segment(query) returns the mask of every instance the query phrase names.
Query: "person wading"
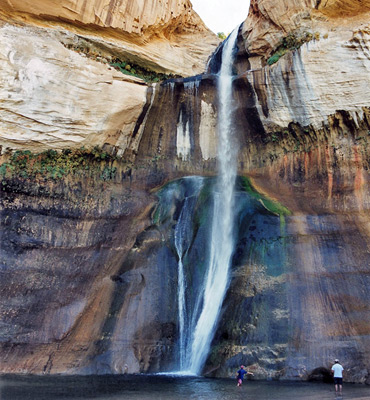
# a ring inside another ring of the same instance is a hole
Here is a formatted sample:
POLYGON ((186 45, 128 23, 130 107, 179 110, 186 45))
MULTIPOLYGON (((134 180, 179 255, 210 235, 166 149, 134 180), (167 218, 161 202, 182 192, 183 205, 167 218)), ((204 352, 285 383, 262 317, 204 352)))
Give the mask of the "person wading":
POLYGON ((249 372, 243 368, 245 368, 242 364, 239 370, 238 370, 236 374, 237 378, 237 386, 242 386, 243 380, 245 375, 254 375, 253 373, 249 372))

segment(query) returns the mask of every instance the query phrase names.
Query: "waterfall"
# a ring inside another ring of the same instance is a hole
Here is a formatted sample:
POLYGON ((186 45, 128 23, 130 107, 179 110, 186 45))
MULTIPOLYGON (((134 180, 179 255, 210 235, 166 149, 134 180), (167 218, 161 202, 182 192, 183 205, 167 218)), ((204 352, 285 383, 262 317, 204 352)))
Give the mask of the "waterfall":
POLYGON ((236 147, 232 142, 232 133, 233 129, 232 122, 233 111, 232 80, 233 52, 238 31, 238 27, 232 32, 224 46, 221 67, 218 79, 218 94, 219 106, 218 129, 218 174, 216 190, 214 196, 214 206, 210 245, 208 270, 206 274, 205 282, 198 303, 202 308, 193 333, 188 370, 196 374, 200 373, 209 352, 210 346, 221 307, 228 286, 229 270, 233 248, 233 195, 237 169, 236 158, 237 158, 236 147))
POLYGON ((186 367, 188 358, 189 327, 188 314, 186 304, 186 279, 184 270, 183 259, 189 249, 190 244, 192 239, 193 219, 194 208, 201 189, 203 185, 203 178, 199 177, 194 177, 190 178, 185 178, 188 182, 188 194, 184 199, 180 214, 174 231, 175 246, 179 260, 178 261, 178 305, 179 327, 179 354, 180 370, 182 370, 186 367))

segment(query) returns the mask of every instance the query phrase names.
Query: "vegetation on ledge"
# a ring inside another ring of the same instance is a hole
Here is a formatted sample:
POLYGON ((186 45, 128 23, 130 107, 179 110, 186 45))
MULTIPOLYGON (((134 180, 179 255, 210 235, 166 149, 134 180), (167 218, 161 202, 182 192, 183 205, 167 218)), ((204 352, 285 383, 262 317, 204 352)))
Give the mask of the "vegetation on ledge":
POLYGON ((271 65, 275 63, 285 54, 290 51, 293 51, 299 48, 304 44, 314 39, 318 40, 320 38, 320 34, 317 32, 314 34, 306 31, 303 35, 301 35, 294 33, 289 33, 286 37, 282 38, 280 42, 270 57, 267 61, 268 65, 271 65))
POLYGON ((172 74, 159 73, 147 67, 140 66, 140 65, 131 61, 121 59, 112 55, 103 55, 102 52, 92 46, 92 44, 87 41, 81 40, 77 43, 65 43, 64 46, 69 49, 83 55, 88 58, 111 66, 122 73, 142 79, 146 82, 149 83, 159 82, 164 80, 181 77, 180 76, 172 74))
POLYGON ((225 40, 226 39, 228 35, 227 35, 223 32, 218 32, 217 35, 221 40, 225 40))
POLYGON ((134 76, 142 79, 148 83, 152 83, 175 78, 180 77, 175 75, 171 74, 158 73, 150 69, 139 66, 139 65, 120 60, 116 58, 111 62, 109 64, 116 69, 124 74, 134 76))
POLYGON ((95 146, 94 148, 89 150, 84 148, 76 149, 65 149, 60 152, 53 150, 49 150, 39 153, 33 153, 30 151, 16 151, 9 155, 8 160, 0 165, 0 178, 7 178, 20 177, 25 179, 30 178, 52 179, 57 180, 71 174, 85 175, 98 174, 99 178, 103 180, 111 180, 115 178, 117 169, 112 163, 118 158, 110 154, 95 146))

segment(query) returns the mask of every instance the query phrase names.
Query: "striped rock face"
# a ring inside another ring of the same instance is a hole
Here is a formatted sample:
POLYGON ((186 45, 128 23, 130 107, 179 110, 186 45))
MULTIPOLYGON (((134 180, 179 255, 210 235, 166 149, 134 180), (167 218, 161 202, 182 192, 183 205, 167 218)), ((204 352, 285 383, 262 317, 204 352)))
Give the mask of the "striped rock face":
POLYGON ((139 61, 146 66, 158 71, 178 74, 184 76, 192 75, 202 72, 210 54, 220 41, 217 36, 208 29, 193 9, 189 0, 151 1, 126 0, 122 1, 100 0, 88 1, 76 0, 64 2, 59 2, 54 0, 28 1, 15 1, 9 2, 1 0, 1 16, 4 21, 20 22, 22 24, 51 27, 60 31, 71 31, 95 43, 97 53, 111 47, 116 56, 123 55, 130 55, 131 60, 139 61))
MULTIPOLYGON (((23 16, 29 25, 3 25, 0 30, 1 81, 1 148, 32 150, 14 154, 2 151, 1 178, 1 326, 1 372, 100 373, 169 371, 177 365, 179 335, 177 305, 178 256, 175 233, 184 232, 186 248, 182 263, 191 292, 190 305, 204 271, 212 213, 212 192, 217 172, 218 123, 221 109, 217 92, 217 75, 222 48, 218 49, 205 74, 151 84, 121 75, 105 63, 78 52, 76 47, 101 49, 103 59, 117 49, 108 26, 120 29, 120 20, 96 4, 96 18, 78 2, 60 10, 60 18, 49 18, 27 14, 27 1, 17 13, 4 7, 6 15, 23 16), (81 16, 79 25, 67 32, 59 32, 56 25, 72 26, 70 13, 81 16), (101 28, 86 36, 86 28, 92 23, 101 28), (61 152, 37 153, 47 149, 65 150, 61 152), (184 230, 180 225, 186 216, 190 217, 184 230), (74 34, 84 30, 84 42, 74 34)), ((235 237, 228 287, 203 373, 226 377, 239 365, 246 365, 260 378, 307 379, 328 376, 334 358, 339 358, 347 371, 346 380, 369 383, 369 353, 370 255, 369 242, 370 169, 368 144, 370 128, 368 3, 342 2, 270 2, 253 0, 249 17, 239 33, 234 65, 232 141, 238 147, 234 233, 235 237)), ((145 29, 125 27, 137 49, 144 48, 145 29)), ((162 71, 176 71, 156 61, 149 65, 162 71)))

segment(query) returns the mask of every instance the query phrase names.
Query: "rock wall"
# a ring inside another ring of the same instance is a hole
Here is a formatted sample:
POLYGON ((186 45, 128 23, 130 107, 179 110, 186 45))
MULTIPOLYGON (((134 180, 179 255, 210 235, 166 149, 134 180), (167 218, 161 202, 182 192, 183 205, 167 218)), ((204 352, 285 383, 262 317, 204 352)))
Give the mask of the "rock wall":
POLYGON ((0 90, 1 103, 0 110, 0 144, 4 149, 27 149, 36 152, 52 148, 56 149, 98 146, 108 145, 124 149, 146 102, 147 87, 143 81, 138 82, 106 65, 89 59, 67 49, 58 39, 58 35, 52 30, 45 31, 30 27, 26 28, 9 25, 3 25, 0 29, 1 43, 0 47, 1 79, 4 83, 0 90))
MULTIPOLYGON (((239 35, 233 86, 236 104, 235 135, 239 144, 238 173, 251 180, 238 191, 252 197, 251 203, 242 200, 229 289, 204 373, 216 376, 228 376, 241 363, 251 366, 257 378, 310 379, 328 371, 335 356, 346 366, 348 381, 369 383, 369 229, 369 166, 370 99, 365 89, 369 76, 368 8, 354 6, 345 21, 339 19, 338 3, 295 2, 287 19, 282 18, 287 5, 281 1, 274 9, 267 1, 252 2, 251 14, 239 35), (313 37, 296 48, 285 49, 271 66, 267 61, 291 29, 297 39, 309 28, 313 37), (267 45, 262 36, 270 37, 267 45), (281 207, 289 211, 282 215, 281 207)), ((43 373, 122 373, 127 366, 129 372, 169 370, 176 362, 177 321, 176 310, 177 257, 173 247, 173 229, 180 215, 183 198, 174 196, 163 221, 156 218, 160 197, 157 191, 170 181, 189 175, 212 176, 216 173, 216 131, 218 108, 215 75, 210 73, 184 79, 172 79, 149 87, 130 82, 133 96, 113 70, 96 68, 96 63, 75 54, 71 59, 85 60, 90 76, 104 77, 103 92, 94 97, 96 114, 100 112, 99 96, 124 95, 124 106, 110 101, 103 112, 120 122, 116 125, 93 113, 91 126, 68 119, 83 139, 76 141, 66 129, 67 146, 61 138, 57 148, 65 148, 61 166, 56 155, 3 154, 1 167, 1 306, 1 371, 43 373), (69 153, 73 143, 91 143, 103 146, 103 153, 69 153), (113 134, 106 136, 107 128, 94 134, 94 127, 102 122, 113 134), (125 133, 113 136, 120 123, 125 133)), ((21 78, 32 88, 21 121, 32 118, 29 126, 57 125, 40 95, 54 84, 50 76, 37 72, 37 86, 31 86, 25 72, 9 82, 7 91, 21 104, 28 92, 14 89, 21 78), (33 98, 38 99, 36 109, 27 110, 33 98)), ((72 98, 84 92, 86 71, 76 70, 63 79, 77 86, 63 92, 75 109, 89 111, 72 98)), ((206 239, 200 232, 210 221, 199 216, 194 223, 194 237, 199 238, 190 258, 201 263, 206 239)), ((17 50, 18 39, 26 40, 22 28, 3 26, 2 31, 17 50)), ((53 134, 40 126, 21 148, 44 149, 39 132, 53 134)), ((33 62, 28 54, 3 52, 3 60, 19 60, 18 66, 33 62)), ((15 140, 3 137, 3 147, 17 148, 25 132, 15 140)), ((59 104, 57 116, 71 117, 64 102, 59 104)), ((70 53, 67 49, 64 57, 51 55, 58 67, 70 53)), ((18 126, 14 111, 5 112, 14 118, 12 126, 18 126)), ((41 60, 46 47, 37 54, 41 60)), ((8 65, 14 77, 14 64, 8 65)))
POLYGON ((203 71, 208 57, 219 42, 218 37, 208 30, 192 8, 189 1, 153 2, 126 1, 122 2, 70 2, 66 5, 59 2, 12 2, 2 1, 0 16, 0 58, 2 87, 0 95, 1 103, 0 112, 1 122, 0 145, 4 149, 37 150, 105 146, 120 154, 124 152, 147 101, 150 102, 151 84, 133 76, 134 66, 150 75, 151 79, 160 73, 191 75, 203 71), (126 75, 110 66, 114 62, 127 67, 123 71, 132 75, 126 75))
POLYGON ((219 42, 217 36, 208 29, 193 9, 189 0, 175 0, 165 1, 157 0, 149 2, 135 0, 113 1, 108 0, 59 2, 54 0, 30 1, 10 1, 2 0, 0 4, 4 21, 32 25, 52 27, 57 30, 71 32, 92 42, 94 50, 98 52, 108 51, 116 55, 121 55, 160 72, 174 73, 185 76, 192 75, 203 71, 209 55, 219 42))
MULTIPOLYGON (((7 181, 6 189, 2 191, 1 230, 2 243, 1 288, 1 368, 2 372, 31 373, 85 373, 124 372, 124 364, 112 365, 108 358, 98 363, 99 355, 103 353, 118 311, 114 312, 114 296, 119 270, 130 249, 135 244, 135 238, 147 225, 148 212, 154 200, 145 192, 131 189, 129 176, 122 174, 119 182, 101 179, 99 172, 95 178, 90 175, 84 175, 83 169, 79 171, 82 176, 51 182, 21 178, 2 180, 3 186, 7 181), (130 223, 133 217, 139 219, 136 224, 130 223)), ((124 296, 140 287, 142 276, 134 271, 129 272, 118 280, 124 296)), ((150 282, 158 287, 152 276, 150 282)), ((144 306, 144 314, 151 311, 144 306)), ((138 320, 143 320, 135 309, 138 320)), ((126 344, 120 340, 120 347, 126 344)))
MULTIPOLYGON (((328 38, 333 35, 339 40, 343 34, 343 40, 348 31, 355 31, 362 26, 368 26, 368 15, 370 11, 370 1, 359 2, 350 0, 346 1, 335 0, 329 1, 297 0, 293 2, 283 1, 276 3, 269 0, 252 0, 248 17, 243 26, 243 36, 245 48, 250 57, 250 61, 254 68, 262 64, 278 45, 282 38, 289 34, 293 34, 300 38, 306 33, 310 33, 317 39, 321 37, 328 38)), ((331 47, 327 46, 326 51, 331 47)))

